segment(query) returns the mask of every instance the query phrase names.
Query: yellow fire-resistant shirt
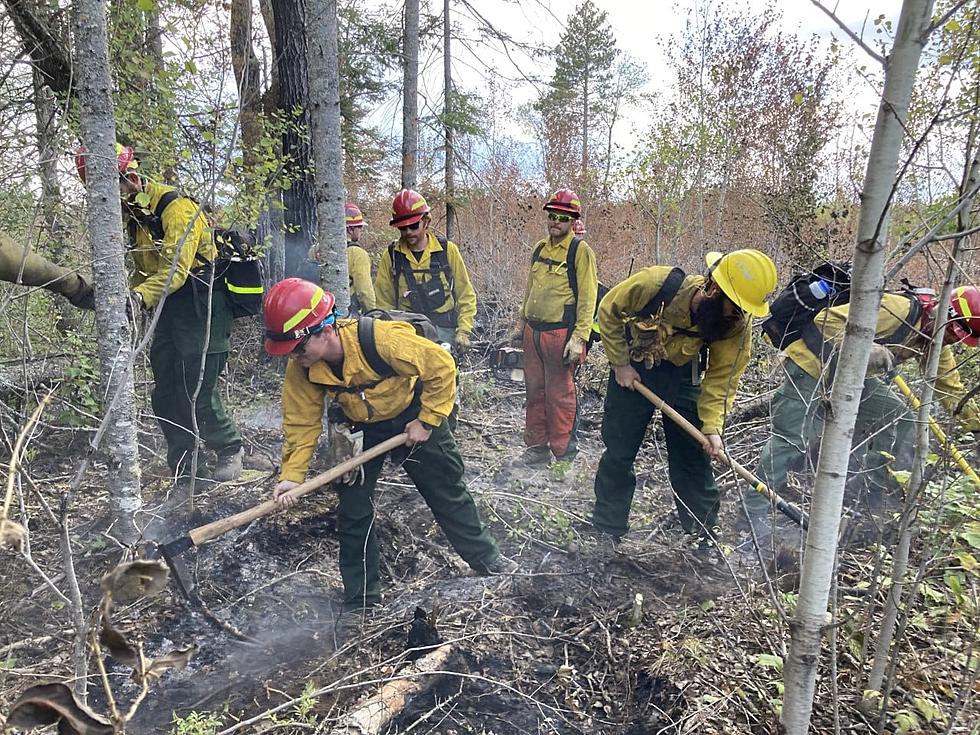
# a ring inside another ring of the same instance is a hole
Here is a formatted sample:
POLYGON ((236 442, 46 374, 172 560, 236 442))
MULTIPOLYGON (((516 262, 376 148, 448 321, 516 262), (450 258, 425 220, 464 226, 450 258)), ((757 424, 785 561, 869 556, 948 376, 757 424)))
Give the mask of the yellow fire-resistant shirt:
MULTIPOLYGON (((724 425, 724 417, 731 408, 743 373, 750 357, 752 337, 748 322, 744 319, 732 328, 724 338, 708 344, 707 368, 702 379, 698 410, 705 434, 720 434, 724 425)), ((660 290, 671 270, 664 265, 645 268, 611 289, 599 305, 598 318, 602 341, 611 366, 623 366, 629 364, 629 348, 623 326, 637 322, 639 313, 660 290)), ((694 294, 704 285, 705 277, 698 275, 687 275, 673 300, 664 307, 661 322, 671 330, 680 329, 697 332, 692 323, 691 304, 694 294)), ((700 336, 677 333, 668 336, 665 343, 666 360, 680 367, 697 359, 704 342, 700 336)))
POLYGON ((382 379, 368 364, 358 340, 356 320, 338 320, 338 330, 344 353, 341 378, 324 362, 318 362, 307 371, 294 360, 289 360, 283 387, 283 430, 285 439, 280 480, 303 481, 322 429, 322 417, 326 395, 336 400, 347 418, 354 423, 373 423, 395 418, 412 403, 417 380, 422 382, 418 420, 431 425, 438 425, 451 413, 455 399, 455 365, 450 354, 434 342, 417 335, 413 326, 403 322, 377 320, 374 325, 376 349, 379 355, 398 375, 382 379), (354 392, 336 389, 369 386, 377 381, 376 385, 354 392))
MULTIPOLYGON (((550 238, 537 242, 532 252, 542 245, 539 257, 557 264, 553 265, 537 260, 531 263, 526 289, 519 316, 530 322, 558 323, 563 321, 565 308, 575 302, 567 273, 567 259, 569 247, 574 235, 571 231, 557 245, 551 245, 550 238)), ((596 260, 593 250, 585 240, 580 240, 575 259, 575 269, 578 286, 578 299, 573 333, 584 341, 588 340, 592 327, 598 289, 596 260)))
POLYGON ((371 262, 369 254, 358 245, 349 243, 347 247, 347 254, 349 278, 349 283, 352 297, 356 297, 362 312, 370 311, 376 308, 376 301, 373 283, 371 277, 371 262))
MULTIPOLYGON (((132 252, 136 268, 131 277, 131 287, 141 295, 147 307, 154 307, 160 300, 168 280, 178 243, 184 238, 173 277, 170 281, 169 292, 173 293, 184 284, 191 270, 214 260, 216 256, 216 250, 204 214, 198 214, 198 204, 189 198, 179 197, 170 203, 163 212, 162 219, 164 237, 160 242, 154 242, 150 233, 144 226, 137 224, 136 239, 132 252)), ((147 181, 146 190, 149 200, 146 211, 152 215, 162 196, 174 188, 147 181)))
MULTIPOLYGON (((449 283, 444 273, 437 274, 447 297, 443 305, 435 309, 436 314, 447 313, 458 307, 458 315, 456 331, 468 335, 472 331, 475 319, 477 304, 476 294, 457 246, 453 241, 447 241, 445 249, 449 268, 452 272, 453 284, 449 283)), ((403 274, 398 279, 397 296, 394 282, 392 258, 387 247, 380 260, 375 282, 375 292, 377 308, 413 311, 412 305, 406 295, 409 287, 403 274)), ((414 274, 416 282, 421 285, 429 282, 434 276, 429 273, 432 263, 432 253, 444 249, 436 236, 429 231, 426 246, 418 258, 401 238, 395 245, 395 252, 404 255, 414 274)))
MULTIPOLYGON (((899 359, 918 358, 922 367, 927 356, 928 346, 926 339, 920 331, 921 323, 916 325, 901 345, 887 344, 887 336, 895 333, 909 314, 912 305, 907 297, 899 294, 887 293, 882 296, 876 327, 875 340, 885 339, 886 345, 894 351, 899 359)), ((953 409, 964 392, 962 381, 956 367, 955 355, 947 345, 941 350, 936 386, 936 396, 949 411, 953 409)), ((820 311, 815 316, 814 323, 820 331, 824 340, 839 348, 844 338, 844 331, 849 312, 849 303, 820 311)), ((807 347, 801 338, 784 349, 786 356, 813 378, 819 378, 823 368, 820 358, 807 347)))

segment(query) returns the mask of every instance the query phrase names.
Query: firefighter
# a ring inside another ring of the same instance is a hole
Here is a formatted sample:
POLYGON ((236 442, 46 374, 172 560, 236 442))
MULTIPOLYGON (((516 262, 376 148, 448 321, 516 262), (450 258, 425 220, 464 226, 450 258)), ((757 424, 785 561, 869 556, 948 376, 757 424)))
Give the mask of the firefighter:
MULTIPOLYGON (((878 492, 889 487, 888 468, 891 461, 896 469, 908 466, 910 440, 915 418, 903 398, 877 375, 890 373, 896 362, 915 357, 923 366, 936 322, 937 299, 930 289, 913 294, 885 293, 880 302, 875 337, 857 415, 855 434, 866 446, 863 469, 868 486, 878 492)), ((772 432, 754 472, 771 489, 778 491, 785 482, 788 471, 802 464, 813 440, 822 433, 821 402, 830 392, 836 352, 842 342, 850 305, 845 304, 818 311, 812 322, 817 341, 801 337, 784 348, 784 380, 771 401, 772 432)), ((970 286, 953 290, 939 363, 936 396, 947 410, 953 411, 965 391, 950 344, 961 343, 974 348, 980 340, 980 289, 970 286)), ((749 521, 757 537, 767 541, 772 530, 770 501, 756 492, 745 491, 743 497, 749 521)), ((962 431, 980 431, 980 416, 971 400, 957 416, 962 431)))
MULTIPOLYGON (((327 396, 337 403, 348 421, 363 432, 363 447, 370 448, 404 431, 411 450, 403 465, 454 549, 474 570, 484 574, 513 571, 517 565, 499 553, 493 538, 483 524, 463 478, 464 464, 446 420, 452 408, 455 389, 455 367, 451 357, 441 346, 416 334, 413 326, 401 321, 374 320, 372 345, 365 347, 358 320, 337 319, 333 294, 307 281, 292 277, 273 286, 263 303, 266 332, 265 350, 272 355, 289 356, 283 389, 283 429, 285 437, 280 478, 273 495, 286 508, 296 501, 285 493, 303 481, 322 430, 324 404, 327 396), (371 353, 391 368, 384 376, 371 365, 371 353)), ((344 605, 347 610, 373 606, 380 602, 378 548, 372 495, 385 458, 380 456, 366 463, 352 485, 338 484, 339 498, 337 529, 340 542, 340 570, 344 585, 344 605)))
POLYGON ((52 292, 63 295, 73 306, 90 310, 94 309, 94 297, 92 285, 85 276, 71 269, 57 265, 35 253, 27 251, 4 233, 0 232, 0 280, 32 287, 42 287, 52 292))
MULTIPOLYGON (((236 480, 242 471, 243 455, 241 438, 222 401, 218 381, 228 358, 233 316, 226 292, 213 278, 212 264, 217 254, 207 222, 196 201, 170 193, 175 190, 151 180, 141 172, 131 147, 115 145, 124 217, 135 268, 131 276, 130 303, 134 311, 154 309, 164 299, 149 354, 154 380, 151 404, 167 443, 166 461, 177 483, 189 479, 191 458, 196 442, 191 414, 194 392, 200 386, 196 400, 197 425, 203 444, 217 455, 210 478, 219 482, 236 480), (161 199, 170 200, 162 209, 161 199), (210 307, 210 325, 206 316, 210 307)), ((74 161, 83 183, 86 177, 86 152, 80 148, 74 161)))
POLYGON ((723 450, 722 434, 725 416, 730 409, 751 352, 751 318, 768 315, 767 295, 776 287, 776 269, 771 259, 756 249, 707 254, 707 275, 690 275, 667 266, 647 267, 611 289, 599 306, 598 320, 611 370, 606 393, 601 434, 605 447, 596 475, 593 526, 617 542, 626 532, 636 481, 633 464, 656 407, 635 392, 634 384, 637 380, 657 394, 706 435, 710 445, 705 448, 667 418, 663 420, 669 476, 682 529, 703 549, 713 545, 720 497, 709 460, 723 450))
POLYGON ((369 254, 359 244, 360 237, 366 224, 361 211, 356 204, 348 202, 345 206, 345 218, 347 237, 347 253, 351 306, 350 313, 354 315, 376 309, 376 301, 374 287, 371 277, 371 260, 369 254))
POLYGON ((575 236, 572 230, 582 211, 578 195, 570 189, 564 188, 555 192, 543 208, 547 215, 548 237, 539 241, 534 247, 523 301, 510 340, 511 346, 523 349, 526 392, 526 424, 524 438, 527 448, 519 461, 528 466, 540 466, 550 462, 552 455, 558 460, 573 460, 577 451, 576 435, 578 408, 574 376, 576 369, 586 359, 586 346, 593 323, 598 289, 596 259, 593 251, 587 242, 575 236))
POLYGON ((400 238, 389 245, 380 260, 375 282, 377 308, 403 310, 424 314, 437 326, 441 341, 452 344, 457 355, 468 351, 476 312, 476 295, 457 245, 430 231, 430 209, 423 197, 415 190, 403 189, 394 197, 390 225, 399 231, 400 238))

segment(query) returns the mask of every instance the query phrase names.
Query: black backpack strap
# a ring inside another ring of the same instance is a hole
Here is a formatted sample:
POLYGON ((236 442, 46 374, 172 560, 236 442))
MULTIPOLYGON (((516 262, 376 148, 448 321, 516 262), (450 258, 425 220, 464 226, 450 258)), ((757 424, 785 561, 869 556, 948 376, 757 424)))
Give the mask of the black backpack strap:
POLYGON ((378 354, 375 337, 375 318, 362 316, 358 318, 358 341, 368 365, 379 375, 383 377, 391 377, 397 374, 388 363, 378 354))
POLYGON ((685 271, 678 267, 673 267, 657 292, 639 312, 637 312, 637 316, 644 319, 655 315, 660 312, 661 308, 671 303, 676 296, 686 277, 685 271))
POLYGON ((572 292, 574 302, 577 306, 579 287, 575 262, 579 246, 581 242, 581 238, 577 237, 573 237, 569 245, 566 260, 566 271, 570 288, 572 292))
POLYGON ((907 316, 893 333, 875 341, 881 344, 904 345, 912 332, 917 329, 923 313, 923 308, 919 299, 915 294, 909 293, 902 293, 910 300, 910 309, 907 316))
POLYGON ((177 190, 172 190, 164 193, 161 197, 154 211, 155 217, 162 218, 164 210, 175 200, 181 197, 181 195, 177 190))

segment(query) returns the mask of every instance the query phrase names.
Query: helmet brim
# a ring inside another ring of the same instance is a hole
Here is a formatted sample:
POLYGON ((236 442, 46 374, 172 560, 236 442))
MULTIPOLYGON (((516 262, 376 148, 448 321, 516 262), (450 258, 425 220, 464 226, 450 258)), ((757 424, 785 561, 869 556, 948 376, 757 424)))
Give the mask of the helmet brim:
POLYGON ((414 213, 398 218, 393 218, 389 221, 389 225, 396 228, 405 227, 420 221, 427 212, 420 212, 414 213))
POLYGON ((264 348, 268 355, 279 357, 289 355, 302 339, 286 340, 274 340, 267 338, 264 341, 264 348))
POLYGON ((543 211, 549 212, 553 211, 558 213, 575 215, 576 217, 580 215, 580 210, 573 207, 560 204, 553 204, 549 203, 543 207, 543 211))

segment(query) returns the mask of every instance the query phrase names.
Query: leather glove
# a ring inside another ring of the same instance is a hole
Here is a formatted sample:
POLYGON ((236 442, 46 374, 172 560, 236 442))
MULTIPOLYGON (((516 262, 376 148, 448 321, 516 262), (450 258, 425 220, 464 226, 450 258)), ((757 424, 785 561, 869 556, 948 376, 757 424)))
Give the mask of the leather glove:
POLYGON ((94 290, 92 285, 85 277, 80 274, 76 274, 76 283, 73 288, 66 289, 63 294, 72 305, 78 308, 89 310, 94 310, 95 306, 94 299, 94 290))
POLYGON ((469 351, 471 345, 469 335, 463 332, 457 332, 454 339, 454 344, 457 354, 462 355, 469 351))
MULTIPOLYGON (((352 431, 351 427, 345 422, 329 422, 328 435, 329 446, 327 454, 327 460, 330 467, 334 467, 360 453, 363 448, 363 431, 352 431)), ((363 475, 363 465, 343 475, 338 481, 348 485, 356 484, 363 475)))
POLYGON ((880 375, 887 375, 893 372, 895 365, 895 358, 892 352, 885 346, 878 344, 873 344, 869 358, 866 373, 867 376, 880 375))
POLYGON ((516 323, 509 336, 508 341, 510 346, 519 349, 523 348, 524 334, 526 324, 525 320, 521 319, 516 323))
POLYGON ((566 344, 563 354, 563 363, 566 365, 572 365, 580 363, 585 353, 585 344, 583 340, 576 335, 572 335, 566 344))

